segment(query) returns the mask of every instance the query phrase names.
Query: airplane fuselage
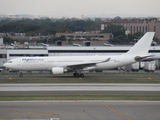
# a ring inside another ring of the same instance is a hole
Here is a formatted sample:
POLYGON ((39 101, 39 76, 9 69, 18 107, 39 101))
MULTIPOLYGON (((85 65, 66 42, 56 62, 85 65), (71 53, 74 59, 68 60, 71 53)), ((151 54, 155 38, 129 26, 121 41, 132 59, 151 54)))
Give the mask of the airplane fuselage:
MULTIPOLYGON (((67 56, 43 57, 24 57, 13 59, 14 60, 8 62, 12 62, 12 65, 9 64, 11 63, 6 63, 6 66, 11 69, 25 71, 43 70, 50 70, 54 67, 65 67, 70 65, 81 64, 94 63, 96 62, 97 64, 92 68, 96 70, 101 70, 117 68, 124 65, 134 63, 132 62, 136 62, 133 57, 134 56, 119 55, 118 57, 116 56, 100 56, 97 55, 93 56, 67 56), (107 62, 101 62, 104 61, 108 58, 112 58, 107 62)), ((91 67, 90 69, 92 69, 91 67)))

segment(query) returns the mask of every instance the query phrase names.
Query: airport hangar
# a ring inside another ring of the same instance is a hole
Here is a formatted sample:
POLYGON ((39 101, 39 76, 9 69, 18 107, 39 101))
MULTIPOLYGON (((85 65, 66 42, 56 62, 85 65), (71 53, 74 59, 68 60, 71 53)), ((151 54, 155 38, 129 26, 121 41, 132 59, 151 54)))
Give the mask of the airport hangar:
MULTIPOLYGON (((16 49, 12 46, 8 46, 5 48, 0 48, 0 67, 2 67, 4 63, 8 60, 12 59, 13 58, 19 57, 32 56, 39 56, 43 57, 48 56, 73 56, 92 55, 119 55, 124 53, 128 51, 132 46, 125 45, 121 46, 43 46, 39 45, 41 46, 30 46, 27 48, 20 49, 16 48, 16 49)), ((156 60, 157 59, 157 57, 160 58, 160 46, 151 46, 149 52, 149 54, 156 55, 156 60)), ((156 62, 156 64, 158 67, 158 69, 160 65, 160 61, 159 58, 156 62)), ((142 48, 143 50, 143 45, 142 48)))

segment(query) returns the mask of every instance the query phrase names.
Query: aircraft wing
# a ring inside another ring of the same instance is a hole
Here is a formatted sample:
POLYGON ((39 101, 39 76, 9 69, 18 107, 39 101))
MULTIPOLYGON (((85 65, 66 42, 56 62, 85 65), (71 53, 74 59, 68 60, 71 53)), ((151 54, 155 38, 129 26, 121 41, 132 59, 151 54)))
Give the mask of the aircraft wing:
POLYGON ((94 66, 98 63, 100 63, 109 62, 110 58, 109 58, 105 60, 100 62, 86 63, 78 64, 65 66, 69 69, 71 70, 75 69, 74 70, 78 69, 82 69, 88 67, 94 66))

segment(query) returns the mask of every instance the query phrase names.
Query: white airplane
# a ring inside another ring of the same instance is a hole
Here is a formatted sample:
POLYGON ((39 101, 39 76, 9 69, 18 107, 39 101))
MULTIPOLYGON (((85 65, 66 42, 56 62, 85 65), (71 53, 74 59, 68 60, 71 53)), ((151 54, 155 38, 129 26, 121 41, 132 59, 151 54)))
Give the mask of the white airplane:
POLYGON ((42 46, 50 46, 47 44, 41 43, 42 46))
MULTIPOLYGON (((131 64, 149 57, 151 57, 151 55, 148 55, 148 52, 153 38, 155 33, 153 32, 147 32, 128 52, 121 55, 112 55, 108 56, 106 55, 84 56, 64 56, 44 57, 22 57, 9 60, 8 62, 4 64, 4 67, 15 70, 24 71, 32 71, 49 70, 53 73, 51 74, 62 74, 68 71, 73 71, 73 76, 78 77, 78 76, 83 77, 84 77, 83 71, 96 70, 103 70, 112 69, 131 64)), ((23 75, 21 71, 20 73, 20 77, 24 76, 23 75)))
POLYGON ((113 47, 115 45, 104 43, 102 44, 105 46, 113 47))
POLYGON ((73 46, 82 46, 79 44, 73 43, 73 46))

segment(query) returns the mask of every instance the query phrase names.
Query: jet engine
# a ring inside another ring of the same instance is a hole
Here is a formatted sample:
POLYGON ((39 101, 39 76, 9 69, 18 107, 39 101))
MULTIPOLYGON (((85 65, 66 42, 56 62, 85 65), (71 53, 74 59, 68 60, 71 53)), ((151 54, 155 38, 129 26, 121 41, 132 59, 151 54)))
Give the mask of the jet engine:
POLYGON ((52 74, 63 74, 65 70, 64 69, 63 67, 53 67, 52 70, 52 74))

